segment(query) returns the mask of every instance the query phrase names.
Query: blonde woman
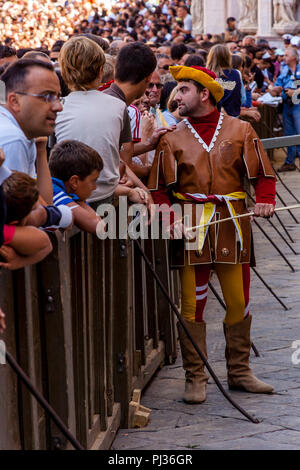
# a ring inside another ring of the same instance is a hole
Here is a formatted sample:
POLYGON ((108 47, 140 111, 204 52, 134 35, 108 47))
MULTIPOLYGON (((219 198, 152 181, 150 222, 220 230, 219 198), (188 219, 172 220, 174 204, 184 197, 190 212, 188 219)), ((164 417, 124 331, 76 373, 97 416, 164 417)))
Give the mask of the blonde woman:
POLYGON ((238 71, 232 68, 232 57, 228 48, 222 44, 217 44, 210 49, 207 59, 206 67, 217 75, 218 79, 217 80, 224 89, 224 96, 218 104, 218 109, 224 108, 225 112, 229 115, 235 117, 239 117, 241 108, 241 79, 238 71))

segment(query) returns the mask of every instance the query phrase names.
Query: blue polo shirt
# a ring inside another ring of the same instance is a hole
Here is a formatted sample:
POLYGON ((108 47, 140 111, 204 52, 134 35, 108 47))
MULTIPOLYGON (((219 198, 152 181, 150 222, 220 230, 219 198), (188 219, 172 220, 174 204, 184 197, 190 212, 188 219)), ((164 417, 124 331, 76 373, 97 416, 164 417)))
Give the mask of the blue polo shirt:
MULTIPOLYGON (((287 101, 287 96, 284 91, 285 88, 295 89, 299 88, 300 85, 295 82, 298 80, 300 81, 300 63, 298 63, 296 67, 295 73, 292 72, 288 65, 283 66, 282 70, 275 83, 274 86, 279 86, 283 88, 281 95, 283 99, 283 101, 287 101)), ((295 105, 298 106, 300 105, 295 105)))
POLYGON ((70 193, 67 192, 65 185, 63 181, 57 178, 52 177, 53 191, 53 204, 56 206, 62 205, 66 205, 72 202, 76 202, 80 199, 79 198, 76 194, 70 193))
POLYGON ((36 150, 35 139, 28 139, 12 114, 7 109, 0 105, 0 148, 2 148, 5 156, 5 164, 7 168, 23 172, 32 177, 36 177, 36 170, 35 166, 36 156, 36 150))

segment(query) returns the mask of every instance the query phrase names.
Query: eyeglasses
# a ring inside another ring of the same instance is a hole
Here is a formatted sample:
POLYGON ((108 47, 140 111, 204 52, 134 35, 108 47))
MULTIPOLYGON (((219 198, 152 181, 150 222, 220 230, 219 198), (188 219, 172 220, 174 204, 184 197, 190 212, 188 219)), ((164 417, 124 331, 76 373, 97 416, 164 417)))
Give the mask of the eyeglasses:
POLYGON ((49 103, 53 103, 57 101, 58 101, 63 105, 66 99, 53 93, 41 94, 35 94, 31 93, 23 92, 16 91, 15 93, 22 95, 36 97, 41 98, 44 102, 49 103))
POLYGON ((169 65, 163 65, 165 66, 160 66, 157 68, 162 69, 168 71, 169 69, 169 65))
POLYGON ((163 84, 159 83, 149 83, 148 86, 148 88, 152 89, 155 85, 157 88, 158 89, 159 89, 163 88, 163 84))

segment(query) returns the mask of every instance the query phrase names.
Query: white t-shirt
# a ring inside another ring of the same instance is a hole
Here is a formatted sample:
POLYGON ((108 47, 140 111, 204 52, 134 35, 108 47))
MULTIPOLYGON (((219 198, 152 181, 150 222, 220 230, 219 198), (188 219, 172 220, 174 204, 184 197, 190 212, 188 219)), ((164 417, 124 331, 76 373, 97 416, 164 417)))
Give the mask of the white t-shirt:
POLYGON ((119 169, 120 159, 119 151, 120 147, 120 138, 122 133, 124 122, 124 114, 127 113, 126 106, 121 100, 95 90, 86 91, 76 91, 71 93, 66 97, 63 111, 57 115, 55 133, 58 142, 69 139, 79 140, 95 149, 101 155, 103 162, 103 169, 97 182, 97 189, 94 191, 89 199, 91 202, 107 198, 113 194, 120 179, 119 169))
POLYGON ((189 14, 188 13, 184 19, 184 30, 187 30, 191 32, 192 30, 192 16, 189 14))

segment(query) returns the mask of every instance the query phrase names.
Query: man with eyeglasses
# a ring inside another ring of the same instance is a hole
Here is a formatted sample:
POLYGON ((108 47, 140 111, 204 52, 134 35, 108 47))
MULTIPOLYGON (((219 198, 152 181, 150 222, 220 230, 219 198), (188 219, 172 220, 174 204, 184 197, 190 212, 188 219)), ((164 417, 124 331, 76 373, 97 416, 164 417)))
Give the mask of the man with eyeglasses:
MULTIPOLYGON (((9 169, 23 172, 32 177, 36 177, 40 196, 40 202, 43 206, 52 205, 53 191, 46 151, 47 137, 53 134, 57 113, 62 111, 62 100, 60 96, 60 85, 59 80, 50 62, 28 59, 22 59, 10 65, 0 77, 5 86, 6 94, 6 103, 0 107, 0 146, 3 150, 6 160, 6 165, 9 169)), ((40 226, 58 225, 63 228, 70 225, 73 216, 66 210, 66 226, 64 222, 62 213, 53 208, 39 206, 32 216, 30 224, 40 226)))
POLYGON ((60 100, 60 84, 52 65, 48 62, 29 59, 22 59, 7 68, 0 78, 6 86, 6 102, 0 109, 0 146, 3 150, 6 157, 6 165, 12 170, 22 171, 33 177, 37 175, 40 193, 47 203, 52 203, 52 188, 45 148, 45 142, 36 144, 35 138, 50 136, 54 130, 57 113, 63 109, 60 100))
POLYGON ((157 57, 157 66, 158 72, 160 76, 165 75, 169 72, 169 66, 171 66, 173 65, 173 61, 172 60, 168 55, 164 54, 158 54, 157 57))

